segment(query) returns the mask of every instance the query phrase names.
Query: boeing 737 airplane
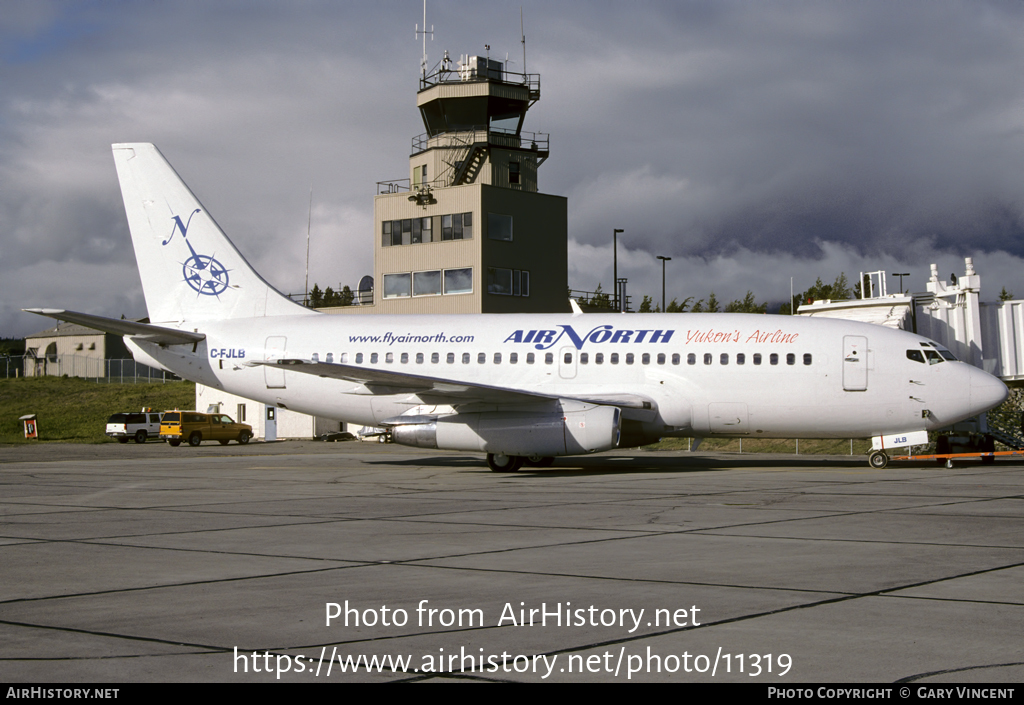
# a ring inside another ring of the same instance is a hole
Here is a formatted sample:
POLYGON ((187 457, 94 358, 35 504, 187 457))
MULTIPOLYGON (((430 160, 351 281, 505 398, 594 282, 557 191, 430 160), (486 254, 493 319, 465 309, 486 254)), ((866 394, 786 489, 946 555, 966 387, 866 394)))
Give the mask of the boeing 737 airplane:
POLYGON ((136 360, 193 381, 271 405, 341 421, 386 428, 394 442, 415 447, 484 452, 492 471, 516 471, 524 464, 547 465, 552 458, 648 444, 667 436, 772 438, 828 438, 875 437, 871 465, 885 467, 885 448, 928 442, 926 432, 975 416, 1001 403, 1009 393, 1002 381, 953 357, 942 345, 911 333, 863 323, 803 317, 732 314, 650 314, 328 315, 301 307, 274 289, 255 272, 153 144, 113 144, 113 152, 151 324, 145 324, 56 309, 24 310, 124 336, 136 360))

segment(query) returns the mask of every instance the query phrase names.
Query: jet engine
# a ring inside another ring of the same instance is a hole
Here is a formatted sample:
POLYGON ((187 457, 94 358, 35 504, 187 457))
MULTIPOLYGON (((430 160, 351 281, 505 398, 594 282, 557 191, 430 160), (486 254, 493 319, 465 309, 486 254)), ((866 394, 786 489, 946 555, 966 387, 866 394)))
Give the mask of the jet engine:
POLYGON ((553 456, 574 455, 608 450, 618 446, 621 433, 621 411, 616 407, 598 406, 582 410, 551 413, 497 412, 466 413, 440 417, 426 422, 414 418, 412 423, 394 425, 391 430, 391 441, 402 445, 449 450, 477 451, 515 456, 553 456))

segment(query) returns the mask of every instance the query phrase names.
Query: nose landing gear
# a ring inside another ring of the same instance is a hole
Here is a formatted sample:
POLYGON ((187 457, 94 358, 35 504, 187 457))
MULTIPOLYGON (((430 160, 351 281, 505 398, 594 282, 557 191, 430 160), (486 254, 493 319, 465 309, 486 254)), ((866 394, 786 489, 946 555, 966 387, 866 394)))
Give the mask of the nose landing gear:
POLYGON ((868 458, 869 463, 873 468, 882 469, 886 467, 889 459, 887 455, 884 451, 879 450, 871 453, 868 458))

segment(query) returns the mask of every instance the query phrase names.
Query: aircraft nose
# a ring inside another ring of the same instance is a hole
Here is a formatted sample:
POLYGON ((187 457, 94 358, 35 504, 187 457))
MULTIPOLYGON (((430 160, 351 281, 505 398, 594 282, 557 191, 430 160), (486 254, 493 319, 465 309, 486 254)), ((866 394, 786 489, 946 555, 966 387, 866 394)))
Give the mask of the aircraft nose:
POLYGON ((976 413, 981 413, 1001 404, 1009 395, 1009 390, 1001 380, 973 366, 970 369, 970 398, 972 407, 976 413))

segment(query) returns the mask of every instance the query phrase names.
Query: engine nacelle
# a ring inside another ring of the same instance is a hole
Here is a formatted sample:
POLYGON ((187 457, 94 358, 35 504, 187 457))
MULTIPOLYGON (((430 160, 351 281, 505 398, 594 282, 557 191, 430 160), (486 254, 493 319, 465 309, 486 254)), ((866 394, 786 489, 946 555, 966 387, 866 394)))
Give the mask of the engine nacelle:
POLYGON ((432 422, 397 425, 391 429, 391 438, 395 443, 417 447, 497 453, 513 456, 557 456, 582 454, 612 449, 618 446, 621 434, 621 412, 617 407, 599 406, 584 410, 553 413, 532 413, 498 412, 458 414, 439 418, 432 422))

